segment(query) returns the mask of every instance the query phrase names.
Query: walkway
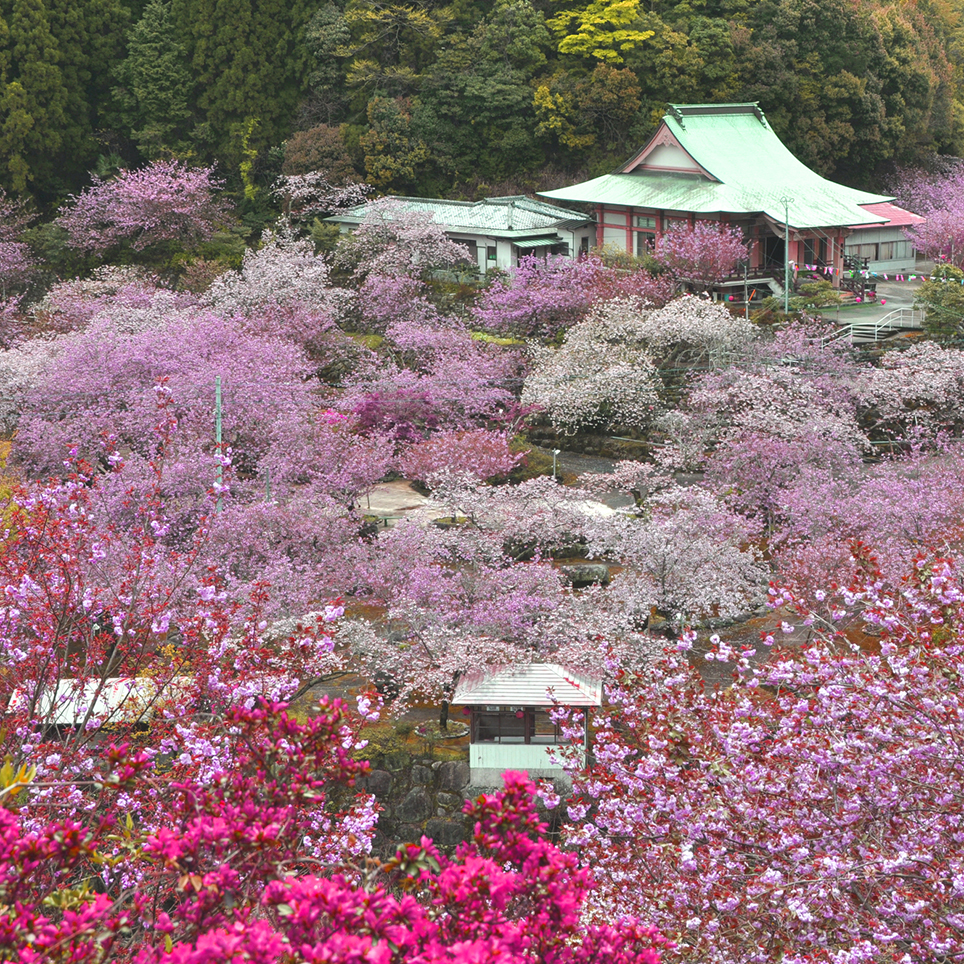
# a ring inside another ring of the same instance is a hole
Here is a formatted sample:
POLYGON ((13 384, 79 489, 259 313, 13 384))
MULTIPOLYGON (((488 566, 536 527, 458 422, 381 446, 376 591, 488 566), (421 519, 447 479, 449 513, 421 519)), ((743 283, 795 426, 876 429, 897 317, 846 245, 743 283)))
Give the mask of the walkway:
MULTIPOLYGON (((888 314, 896 309, 913 307, 917 290, 921 283, 919 279, 912 281, 877 280, 877 301, 858 304, 850 304, 834 307, 829 307, 818 313, 827 321, 838 327, 847 324, 871 324, 879 321, 888 314)), ((922 263, 921 268, 926 273, 933 268, 929 263, 922 263)))

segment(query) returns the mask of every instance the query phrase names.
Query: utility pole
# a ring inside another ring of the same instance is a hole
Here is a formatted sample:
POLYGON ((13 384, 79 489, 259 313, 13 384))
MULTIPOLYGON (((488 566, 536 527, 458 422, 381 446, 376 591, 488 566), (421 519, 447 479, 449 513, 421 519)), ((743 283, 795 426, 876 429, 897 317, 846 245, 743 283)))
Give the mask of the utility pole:
POLYGON ((783 195, 780 200, 784 205, 785 211, 785 218, 784 222, 785 230, 785 268, 784 315, 788 315, 789 292, 790 280, 790 241, 788 211, 789 204, 795 199, 783 195))
POLYGON ((222 512, 222 501, 221 488, 223 480, 223 468, 221 460, 222 450, 222 411, 221 376, 217 375, 215 381, 215 434, 217 462, 216 467, 216 481, 217 491, 216 512, 222 512))
POLYGON ((748 260, 745 260, 743 264, 744 272, 744 294, 745 318, 749 321, 749 308, 748 285, 748 260))

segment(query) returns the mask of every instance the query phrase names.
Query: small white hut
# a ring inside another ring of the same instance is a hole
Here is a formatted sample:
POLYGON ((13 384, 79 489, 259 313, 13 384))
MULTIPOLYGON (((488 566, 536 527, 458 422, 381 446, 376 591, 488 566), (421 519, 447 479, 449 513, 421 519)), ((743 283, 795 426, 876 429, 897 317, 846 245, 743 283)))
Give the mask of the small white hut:
POLYGON ((526 664, 507 668, 476 681, 459 683, 452 703, 468 707, 471 719, 470 755, 471 781, 477 785, 497 785, 506 770, 526 771, 532 778, 559 778, 563 772, 562 767, 552 762, 551 756, 557 746, 568 744, 547 711, 554 706, 584 708, 586 722, 584 752, 588 744, 589 709, 602 704, 602 680, 575 673, 557 664, 526 664))

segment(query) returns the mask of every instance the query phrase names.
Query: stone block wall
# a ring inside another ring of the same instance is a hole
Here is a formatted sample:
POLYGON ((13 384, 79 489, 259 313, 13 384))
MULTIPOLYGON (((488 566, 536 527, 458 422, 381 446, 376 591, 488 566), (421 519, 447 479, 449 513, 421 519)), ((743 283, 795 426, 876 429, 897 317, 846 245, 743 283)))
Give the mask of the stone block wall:
POLYGON ((430 837, 443 849, 452 849, 471 834, 471 825, 462 812, 470 777, 469 762, 461 760, 441 760, 399 752, 371 760, 371 773, 359 782, 358 789, 372 793, 382 807, 374 847, 376 854, 383 857, 393 855, 398 845, 405 842, 416 842, 424 835, 430 837))
MULTIPOLYGON (((399 845, 419 841, 423 835, 431 838, 443 852, 450 852, 461 842, 472 837, 473 823, 461 812, 466 801, 502 788, 501 774, 494 771, 471 772, 468 760, 468 747, 465 745, 465 759, 436 759, 427 753, 393 752, 370 757, 371 769, 367 777, 358 781, 357 790, 372 793, 381 807, 373 847, 373 854, 384 859, 394 855, 399 845)), ((547 812, 542 799, 537 796, 534 803, 542 819, 554 830, 563 814, 558 811, 547 812)), ((568 781, 561 775, 553 779, 556 792, 565 797, 569 789, 568 781)))

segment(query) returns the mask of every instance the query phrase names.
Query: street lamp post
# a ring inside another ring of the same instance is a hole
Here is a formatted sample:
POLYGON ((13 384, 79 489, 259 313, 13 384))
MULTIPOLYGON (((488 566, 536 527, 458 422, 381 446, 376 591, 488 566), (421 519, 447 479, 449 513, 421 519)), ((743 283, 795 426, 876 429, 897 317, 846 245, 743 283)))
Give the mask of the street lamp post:
POLYGON ((789 254, 790 250, 789 245, 790 241, 788 211, 789 204, 795 199, 783 195, 780 199, 784 206, 785 212, 784 226, 785 228, 785 274, 784 297, 784 314, 788 314, 789 295, 790 259, 789 254))
POLYGON ((217 375, 215 379, 215 432, 216 454, 217 461, 216 466, 216 479, 217 499, 215 509, 219 514, 222 510, 222 497, 223 467, 221 459, 222 455, 222 407, 221 376, 217 375))
POLYGON ((749 318, 749 309, 748 286, 748 267, 749 263, 747 259, 743 261, 744 285, 744 295, 745 317, 748 321, 749 318))

